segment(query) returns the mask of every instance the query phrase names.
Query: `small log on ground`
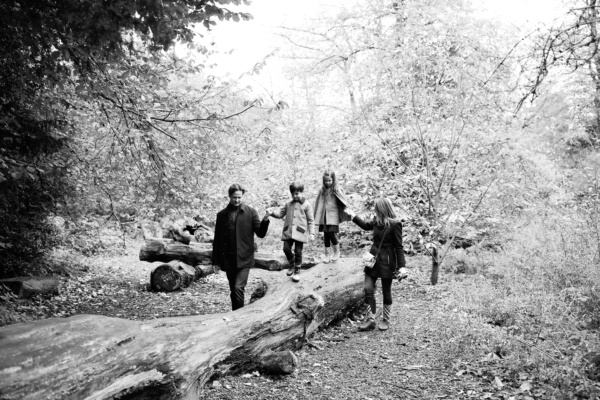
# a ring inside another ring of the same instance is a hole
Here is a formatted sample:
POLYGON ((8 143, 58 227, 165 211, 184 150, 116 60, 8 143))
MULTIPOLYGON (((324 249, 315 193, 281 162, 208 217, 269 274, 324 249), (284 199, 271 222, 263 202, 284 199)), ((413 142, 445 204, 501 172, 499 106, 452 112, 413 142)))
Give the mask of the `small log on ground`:
POLYGON ((161 290, 169 292, 181 289, 190 285, 193 281, 197 279, 199 274, 195 268, 179 261, 171 261, 171 262, 159 265, 152 270, 150 276, 150 284, 152 290, 161 290))
POLYGON ((59 295, 59 279, 55 277, 16 277, 18 278, 2 279, 0 280, 0 284, 3 284, 16 294, 19 298, 28 298, 38 294, 49 295, 59 295))
MULTIPOLYGON (((175 242, 169 239, 153 239, 145 241, 140 250, 139 257, 140 261, 157 262, 155 261, 166 262, 174 260, 178 260, 190 265, 210 264, 212 255, 212 245, 210 244, 192 242, 187 245, 175 242)), ((254 253, 255 263, 255 268, 259 268, 273 271, 277 271, 288 268, 289 264, 283 254, 275 254, 260 252, 254 253)), ((302 265, 303 269, 308 269, 314 267, 317 263, 312 260, 308 260, 302 265)))
POLYGON ((210 265, 199 265, 193 267, 182 262, 175 260, 164 264, 160 264, 151 271, 150 276, 150 286, 152 290, 163 291, 169 292, 181 289, 189 286, 192 282, 204 277, 215 272, 214 266, 210 265))
POLYGON ((93 399, 97 400, 118 398, 137 399, 196 399, 220 363, 255 367, 263 355, 297 348, 319 328, 344 315, 363 299, 363 273, 360 259, 342 259, 336 263, 322 264, 304 273, 299 284, 285 278, 270 286, 263 298, 238 310, 222 314, 167 318, 143 321, 133 321, 94 315, 83 315, 66 318, 53 318, 29 323, 0 327, 0 398, 7 400, 20 399, 93 399))
POLYGON ((271 352, 259 358, 259 363, 261 368, 272 374, 282 375, 283 374, 290 374, 294 372, 298 365, 298 360, 295 354, 289 350, 285 350, 287 351, 271 352))

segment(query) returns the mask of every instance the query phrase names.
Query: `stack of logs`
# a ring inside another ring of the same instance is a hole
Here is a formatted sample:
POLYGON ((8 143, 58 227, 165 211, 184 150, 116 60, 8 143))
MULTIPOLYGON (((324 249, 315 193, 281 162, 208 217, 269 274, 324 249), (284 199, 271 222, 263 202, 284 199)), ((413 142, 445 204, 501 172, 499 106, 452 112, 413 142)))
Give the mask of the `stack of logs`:
MULTIPOLYGON (((145 241, 140 250, 139 257, 140 261, 155 262, 164 262, 152 270, 150 280, 151 290, 174 291, 187 286, 192 282, 215 272, 211 264, 212 250, 212 244, 192 242, 185 244, 169 239, 150 238, 145 241)), ((255 267, 271 271, 278 271, 288 267, 288 263, 284 255, 261 252, 256 252, 254 256, 255 260, 255 267)), ((317 264, 313 260, 303 264, 303 268, 310 268, 317 264)))

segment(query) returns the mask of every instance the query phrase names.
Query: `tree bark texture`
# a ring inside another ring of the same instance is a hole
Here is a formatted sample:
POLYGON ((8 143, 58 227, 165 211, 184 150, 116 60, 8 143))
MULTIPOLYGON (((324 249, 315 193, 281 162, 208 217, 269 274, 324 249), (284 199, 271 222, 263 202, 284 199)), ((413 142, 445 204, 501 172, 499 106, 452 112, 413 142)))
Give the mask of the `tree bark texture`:
POLYGON ((150 283, 152 290, 163 290, 169 292, 189 286, 194 281, 198 279, 202 276, 202 271, 179 261, 171 261, 171 262, 159 265, 153 269, 150 275, 150 283))
POLYGON ((38 294, 55 295, 59 295, 59 280, 55 277, 16 277, 18 278, 2 279, 0 280, 0 284, 6 286, 20 298, 28 298, 38 294))
POLYGON ((436 246, 432 246, 431 248, 432 262, 432 267, 430 279, 430 283, 435 286, 438 282, 439 274, 439 260, 438 251, 436 246))
POLYGON ((256 367, 272 353, 296 348, 320 327, 342 316, 357 305, 363 298, 363 273, 360 259, 343 259, 336 263, 321 264, 303 274, 300 282, 296 283, 284 277, 267 289, 265 297, 236 311, 211 315, 167 318, 144 321, 133 321, 94 315, 82 315, 61 319, 57 318, 7 326, 0 328, 0 398, 8 400, 19 399, 80 399, 95 400, 115 398, 140 399, 195 399, 220 363, 256 367))
MULTIPOLYGON (((140 250, 139 257, 140 261, 156 262, 154 261, 167 262, 174 260, 178 260, 193 266, 202 264, 207 265, 211 263, 212 251, 212 244, 196 243, 192 242, 188 245, 176 242, 169 239, 153 239, 145 241, 140 250)), ((274 271, 278 271, 282 269, 288 268, 289 264, 283 254, 275 254, 260 252, 256 252, 254 256, 255 258, 255 268, 259 268, 274 271)), ((309 260, 303 264, 303 268, 307 269, 316 265, 315 261, 309 260)))

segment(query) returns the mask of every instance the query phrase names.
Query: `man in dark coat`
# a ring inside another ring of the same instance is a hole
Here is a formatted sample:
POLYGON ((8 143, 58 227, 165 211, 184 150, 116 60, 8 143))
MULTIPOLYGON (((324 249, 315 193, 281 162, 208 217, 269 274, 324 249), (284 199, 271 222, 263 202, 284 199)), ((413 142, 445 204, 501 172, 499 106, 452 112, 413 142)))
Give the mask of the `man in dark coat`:
POLYGON ((213 243, 212 264, 219 267, 226 272, 231 292, 232 309, 235 310, 244 306, 244 294, 250 268, 254 267, 254 234, 263 239, 268 231, 269 221, 268 213, 261 221, 256 210, 248 205, 242 203, 242 198, 246 190, 239 185, 234 183, 229 189, 229 205, 218 213, 216 223, 213 243))

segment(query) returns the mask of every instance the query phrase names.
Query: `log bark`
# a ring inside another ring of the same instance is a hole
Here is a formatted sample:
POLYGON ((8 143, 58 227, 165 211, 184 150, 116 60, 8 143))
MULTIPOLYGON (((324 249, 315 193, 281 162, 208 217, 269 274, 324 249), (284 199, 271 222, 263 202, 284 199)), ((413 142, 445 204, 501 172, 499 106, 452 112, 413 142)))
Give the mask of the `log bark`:
POLYGON ((179 261, 172 261, 168 263, 159 265, 152 270, 150 276, 150 283, 152 290, 161 290, 169 292, 181 289, 187 287, 201 276, 202 271, 198 271, 193 267, 179 261))
POLYGON ((296 348, 319 328, 344 315, 363 299, 363 273, 360 259, 343 259, 336 263, 322 264, 302 274, 299 284, 284 278, 269 287, 263 298, 236 311, 211 315, 167 318, 144 321, 132 321, 95 315, 82 315, 62 319, 58 318, 0 327, 0 398, 8 400, 19 399, 82 399, 95 400, 115 398, 140 399, 195 399, 220 363, 254 367, 267 354, 296 348))
POLYGON ((262 368, 272 374, 285 375, 293 373, 298 365, 298 360, 295 354, 289 350, 285 350, 287 351, 272 352, 260 357, 259 362, 262 368))
MULTIPOLYGON (((204 243, 196 243, 192 242, 187 245, 168 239, 153 239, 145 241, 140 250, 139 257, 140 261, 157 262, 155 261, 167 262, 174 260, 178 260, 190 265, 210 264, 212 255, 212 245, 204 243)), ((277 271, 288 268, 289 264, 283 254, 276 254, 261 252, 254 253, 255 261, 255 267, 272 271, 277 271)), ((301 266, 305 269, 314 267, 317 263, 313 260, 308 260, 301 266)))
POLYGON ((16 277, 18 278, 2 279, 0 280, 0 284, 7 286, 12 291, 20 298, 28 298, 38 294, 49 295, 59 295, 59 279, 55 277, 16 277))

